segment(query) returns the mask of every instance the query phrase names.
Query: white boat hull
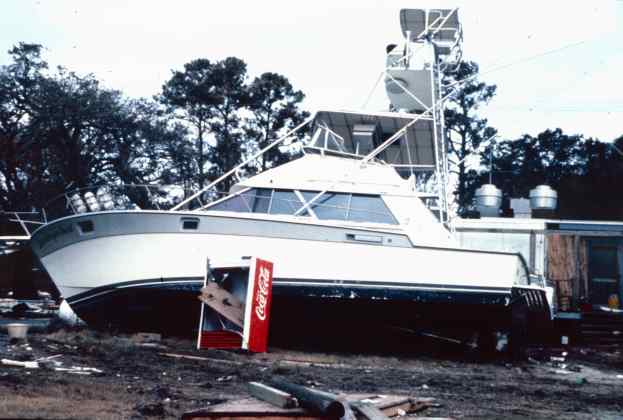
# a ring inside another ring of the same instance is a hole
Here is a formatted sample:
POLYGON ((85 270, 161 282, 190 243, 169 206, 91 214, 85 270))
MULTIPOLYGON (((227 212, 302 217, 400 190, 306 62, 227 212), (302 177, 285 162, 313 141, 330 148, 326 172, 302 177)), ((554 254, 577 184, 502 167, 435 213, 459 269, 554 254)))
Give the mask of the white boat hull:
POLYGON ((405 236, 386 232, 369 232, 331 226, 313 226, 281 221, 268 221, 257 231, 258 221, 222 216, 191 214, 200 219, 201 228, 195 232, 185 232, 171 228, 189 214, 170 212, 155 212, 150 214, 152 228, 135 225, 145 220, 145 214, 114 212, 76 216, 60 220, 42 228, 33 235, 33 249, 65 298, 80 316, 82 306, 124 289, 164 287, 196 291, 205 275, 207 258, 221 260, 251 256, 265 258, 275 263, 274 282, 277 294, 331 299, 336 298, 376 300, 399 299, 424 303, 446 302, 508 305, 513 287, 525 285, 527 274, 523 260, 515 254, 411 246, 405 236), (94 232, 84 235, 76 227, 78 223, 89 219, 95 227, 94 232), (242 229, 257 229, 253 234, 244 235, 235 229, 242 229), (380 243, 360 243, 359 240, 371 241, 381 237, 380 243))

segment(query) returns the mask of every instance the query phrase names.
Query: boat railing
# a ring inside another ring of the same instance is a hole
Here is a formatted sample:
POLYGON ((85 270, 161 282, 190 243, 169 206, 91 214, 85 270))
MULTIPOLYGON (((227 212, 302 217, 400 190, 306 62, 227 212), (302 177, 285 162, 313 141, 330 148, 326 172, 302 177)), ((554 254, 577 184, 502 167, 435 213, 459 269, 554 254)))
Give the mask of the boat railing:
MULTIPOLYGON (((171 210, 190 209, 199 209, 205 206, 206 201, 201 198, 209 195, 216 190, 217 186, 230 177, 235 176, 248 165, 254 162, 271 149, 276 147, 285 141, 294 138, 294 134, 313 122, 315 117, 311 117, 265 147, 247 158, 247 159, 228 171, 194 194, 174 206, 171 210)), ((397 130, 380 144, 365 154, 358 155, 340 150, 332 150, 333 153, 347 154, 351 157, 359 158, 363 164, 377 161, 379 154, 386 150, 390 146, 403 137, 412 126, 422 119, 428 118, 428 114, 434 109, 434 105, 420 114, 410 116, 410 120, 397 130)), ((316 150, 323 150, 323 153, 330 152, 329 142, 329 138, 333 138, 333 142, 341 148, 340 142, 336 140, 330 134, 334 132, 325 125, 318 127, 327 134, 324 138, 324 147, 315 147, 316 150)), ((306 145, 303 150, 313 147, 315 134, 310 141, 311 144, 306 145)), ((400 165, 412 167, 421 166, 423 165, 400 165)), ((433 166, 424 165, 430 170, 433 166)), ((321 192, 320 196, 324 194, 329 190, 321 192)))
POLYGON ((31 233, 40 225, 44 224, 41 213, 36 211, 23 211, 19 212, 15 211, 0 211, 0 236, 5 237, 19 238, 22 237, 30 237, 31 233))
MULTIPOLYGON (((120 185, 99 185, 75 189, 63 193, 48 202, 42 213, 45 223, 67 216, 102 211, 147 210, 168 210, 190 193, 179 186, 172 185, 164 186, 152 185, 122 184, 120 185)), ((235 194, 213 191, 209 194, 195 197, 196 204, 190 207, 198 210, 207 211, 216 210, 233 211, 245 213, 259 213, 289 215, 322 219, 365 221, 373 222, 388 218, 386 212, 351 205, 349 199, 347 204, 328 204, 321 200, 304 209, 306 200, 277 197, 272 191, 269 196, 256 194, 247 189, 235 194)), ((13 221, 21 223, 25 230, 29 234, 26 224, 31 223, 43 224, 41 223, 22 219, 13 221)))
POLYGON ((106 184, 83 187, 66 191, 50 200, 43 208, 43 219, 45 223, 67 216, 92 212, 122 210, 167 210, 190 195, 190 191, 178 185, 116 184, 106 184))

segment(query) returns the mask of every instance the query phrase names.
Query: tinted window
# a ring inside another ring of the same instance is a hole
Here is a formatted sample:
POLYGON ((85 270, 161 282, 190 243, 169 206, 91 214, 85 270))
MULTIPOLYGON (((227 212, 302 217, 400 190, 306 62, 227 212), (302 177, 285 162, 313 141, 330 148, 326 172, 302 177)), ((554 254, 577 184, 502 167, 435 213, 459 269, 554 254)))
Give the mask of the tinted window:
MULTIPOLYGON (((310 207, 319 219, 342 220, 346 220, 350 194, 340 193, 332 193, 328 192, 323 195, 314 202, 310 207)), ((306 193, 310 196, 303 195, 308 200, 314 197, 317 193, 306 193)))
POLYGON ((209 207, 209 210, 229 211, 238 212, 250 212, 251 210, 247 201, 240 195, 236 195, 238 196, 231 197, 209 207))
POLYGON ((259 188, 255 189, 252 189, 242 194, 247 203, 250 210, 246 210, 255 213, 267 213, 269 208, 272 190, 263 188, 259 188))
POLYGON ((270 209, 270 214, 287 214, 291 215, 295 213, 303 205, 296 195, 293 191, 279 190, 275 190, 273 194, 272 201, 270 209))
POLYGON ((360 195, 352 194, 348 216, 348 221, 396 224, 396 221, 385 204, 380 196, 360 195))
POLYGON ((591 273, 593 277, 616 278, 618 277, 618 271, 617 256, 618 252, 616 246, 609 247, 603 246, 592 246, 590 250, 590 263, 591 273))

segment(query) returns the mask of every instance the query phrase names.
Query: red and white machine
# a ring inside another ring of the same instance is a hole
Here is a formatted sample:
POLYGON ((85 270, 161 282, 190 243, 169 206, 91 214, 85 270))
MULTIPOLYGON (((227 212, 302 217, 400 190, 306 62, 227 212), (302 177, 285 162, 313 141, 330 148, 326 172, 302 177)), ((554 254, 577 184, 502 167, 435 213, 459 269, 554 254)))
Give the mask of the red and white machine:
POLYGON ((208 261, 204 286, 199 298, 202 302, 197 348, 244 349, 253 352, 265 352, 267 348, 272 290, 273 262, 253 257, 228 263, 208 261))

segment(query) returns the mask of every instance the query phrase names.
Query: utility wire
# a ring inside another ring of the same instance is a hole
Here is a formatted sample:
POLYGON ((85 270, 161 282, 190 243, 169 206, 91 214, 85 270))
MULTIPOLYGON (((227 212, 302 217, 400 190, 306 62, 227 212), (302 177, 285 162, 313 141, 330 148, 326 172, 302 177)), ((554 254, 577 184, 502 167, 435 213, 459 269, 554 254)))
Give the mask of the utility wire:
POLYGON ((578 46, 589 42, 589 40, 583 40, 573 43, 569 44, 550 50, 545 51, 534 55, 521 58, 512 62, 493 67, 485 72, 480 72, 481 76, 482 75, 497 71, 519 64, 530 61, 549 55, 568 49, 573 48, 578 46))
POLYGON ((587 40, 584 40, 577 42, 560 47, 530 56, 524 57, 514 61, 497 66, 495 66, 485 71, 481 71, 468 77, 454 82, 446 86, 446 88, 452 87, 458 84, 462 84, 470 80, 480 76, 505 69, 525 62, 534 60, 541 57, 559 52, 563 50, 575 47, 590 42, 587 40))

